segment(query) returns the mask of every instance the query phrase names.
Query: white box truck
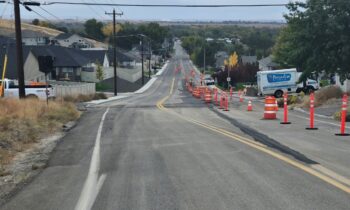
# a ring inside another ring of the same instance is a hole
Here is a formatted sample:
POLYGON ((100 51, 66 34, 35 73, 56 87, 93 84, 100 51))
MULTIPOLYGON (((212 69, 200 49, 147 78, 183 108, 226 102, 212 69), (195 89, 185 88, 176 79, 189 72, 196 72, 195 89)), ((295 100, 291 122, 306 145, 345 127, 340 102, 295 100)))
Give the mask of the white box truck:
POLYGON ((270 70, 272 71, 260 71, 257 73, 258 95, 273 95, 277 98, 282 97, 284 92, 287 91, 290 93, 298 93, 302 91, 307 92, 314 91, 319 88, 318 82, 314 80, 309 79, 304 83, 298 83, 299 78, 301 74, 295 69, 270 70))

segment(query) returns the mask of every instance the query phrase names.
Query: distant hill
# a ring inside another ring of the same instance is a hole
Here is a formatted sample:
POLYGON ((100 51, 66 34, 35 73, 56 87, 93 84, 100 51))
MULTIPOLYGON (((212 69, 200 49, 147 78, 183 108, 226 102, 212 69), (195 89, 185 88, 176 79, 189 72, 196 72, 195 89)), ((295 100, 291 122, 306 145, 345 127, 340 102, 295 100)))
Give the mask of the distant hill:
MULTIPOLYGON (((23 23, 21 24, 22 30, 28 30, 32 31, 39 32, 46 34, 49 36, 53 36, 54 37, 64 32, 53 29, 34 25, 26 23, 23 23)), ((15 32, 14 24, 13 20, 6 20, 2 19, 1 21, 0 19, 0 35, 7 36, 9 36, 15 32)))

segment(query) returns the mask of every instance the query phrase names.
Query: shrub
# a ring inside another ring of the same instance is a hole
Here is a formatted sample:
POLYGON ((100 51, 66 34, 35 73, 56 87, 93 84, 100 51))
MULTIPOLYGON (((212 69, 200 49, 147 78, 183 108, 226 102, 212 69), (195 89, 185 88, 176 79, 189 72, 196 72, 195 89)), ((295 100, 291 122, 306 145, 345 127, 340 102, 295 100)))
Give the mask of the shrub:
MULTIPOLYGON (((288 103, 288 105, 292 105, 297 104, 302 102, 302 101, 298 96, 294 95, 288 95, 287 105, 288 103)), ((278 106, 280 107, 284 107, 284 99, 282 98, 278 98, 280 99, 277 99, 278 106)))
POLYGON ((343 92, 342 91, 339 87, 335 86, 330 86, 323 88, 316 92, 315 95, 315 106, 320 106, 330 99, 339 98, 340 98, 343 96, 343 92))
MULTIPOLYGON (((337 111, 339 112, 334 113, 333 118, 338 121, 341 121, 341 111, 337 111)), ((347 122, 350 122, 350 109, 348 109, 346 119, 347 122)))

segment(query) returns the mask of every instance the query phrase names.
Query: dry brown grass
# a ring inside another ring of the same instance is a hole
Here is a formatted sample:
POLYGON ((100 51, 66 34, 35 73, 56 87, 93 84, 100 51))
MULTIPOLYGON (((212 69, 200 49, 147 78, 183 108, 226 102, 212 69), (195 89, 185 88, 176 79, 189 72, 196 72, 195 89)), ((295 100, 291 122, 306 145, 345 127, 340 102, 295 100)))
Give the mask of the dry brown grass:
POLYGON ((77 110, 74 104, 67 102, 62 102, 50 101, 48 107, 44 101, 33 99, 20 100, 14 99, 0 99, 0 164, 7 164, 16 153, 24 150, 39 139, 44 136, 54 132, 61 128, 63 124, 78 118, 80 114, 77 110))
MULTIPOLYGON (((329 103, 335 99, 342 98, 343 94, 342 90, 339 87, 335 86, 330 86, 323 88, 316 92, 315 95, 315 106, 318 107, 324 104, 329 103)), ((302 107, 308 107, 310 106, 310 102, 309 97, 305 96, 303 99, 302 107)))
POLYGON ((76 103, 83 102, 87 102, 93 100, 107 99, 108 97, 103 93, 95 93, 97 94, 86 95, 70 96, 65 96, 63 99, 63 101, 76 103))
MULTIPOLYGON (((45 27, 37 26, 31 24, 25 23, 23 23, 21 24, 22 30, 28 30, 45 33, 46 34, 52 36, 56 36, 62 33, 64 33, 63 32, 53 29, 45 27)), ((1 34, 4 35, 9 35, 10 33, 14 33, 14 22, 11 20, 7 20, 3 19, 1 20, 0 21, 0 27, 1 31, 3 31, 7 30, 9 34, 1 34)))

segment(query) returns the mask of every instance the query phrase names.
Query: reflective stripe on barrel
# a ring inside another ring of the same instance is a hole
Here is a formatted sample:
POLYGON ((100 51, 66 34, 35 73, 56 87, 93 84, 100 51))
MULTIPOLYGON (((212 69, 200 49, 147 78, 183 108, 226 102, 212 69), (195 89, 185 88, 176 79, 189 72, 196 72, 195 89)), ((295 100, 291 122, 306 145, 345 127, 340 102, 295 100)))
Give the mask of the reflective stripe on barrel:
POLYGON ((264 119, 276 119, 276 101, 275 97, 269 96, 265 98, 265 104, 264 119))

